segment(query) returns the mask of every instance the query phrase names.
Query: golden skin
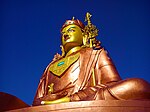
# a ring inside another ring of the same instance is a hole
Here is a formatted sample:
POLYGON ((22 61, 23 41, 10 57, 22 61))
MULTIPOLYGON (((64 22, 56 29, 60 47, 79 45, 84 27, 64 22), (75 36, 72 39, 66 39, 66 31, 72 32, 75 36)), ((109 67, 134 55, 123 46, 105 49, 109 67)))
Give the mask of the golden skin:
POLYGON ((62 33, 62 44, 67 55, 71 54, 71 53, 76 51, 80 49, 81 48, 79 47, 83 45, 83 35, 80 27, 76 25, 72 24, 74 25, 69 25, 64 28, 61 33, 62 33))

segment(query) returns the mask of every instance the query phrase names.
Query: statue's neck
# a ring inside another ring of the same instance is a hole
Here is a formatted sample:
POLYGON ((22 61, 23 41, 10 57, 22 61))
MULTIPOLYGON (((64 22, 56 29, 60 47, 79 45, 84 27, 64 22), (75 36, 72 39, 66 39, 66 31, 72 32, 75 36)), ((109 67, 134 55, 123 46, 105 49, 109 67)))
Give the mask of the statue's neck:
POLYGON ((77 47, 74 47, 67 52, 66 56, 70 55, 71 54, 80 50, 82 48, 79 46, 75 46, 77 47))

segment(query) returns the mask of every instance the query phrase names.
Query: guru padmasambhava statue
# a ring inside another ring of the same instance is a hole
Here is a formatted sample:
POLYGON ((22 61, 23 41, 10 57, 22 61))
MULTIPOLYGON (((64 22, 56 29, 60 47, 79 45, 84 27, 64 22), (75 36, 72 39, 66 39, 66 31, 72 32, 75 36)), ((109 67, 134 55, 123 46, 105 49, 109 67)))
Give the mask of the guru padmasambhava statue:
POLYGON ((108 55, 106 50, 100 46, 100 42, 96 40, 96 38, 98 31, 96 27, 91 23, 90 19, 91 15, 87 12, 86 19, 88 23, 85 27, 81 21, 72 19, 73 20, 67 20, 62 27, 61 31, 62 35, 61 39, 62 43, 62 55, 56 54, 52 62, 48 66, 42 76, 32 105, 51 104, 67 102, 97 100, 146 100, 146 99, 150 100, 150 84, 142 79, 136 78, 132 78, 124 80, 121 79, 111 59, 108 55))

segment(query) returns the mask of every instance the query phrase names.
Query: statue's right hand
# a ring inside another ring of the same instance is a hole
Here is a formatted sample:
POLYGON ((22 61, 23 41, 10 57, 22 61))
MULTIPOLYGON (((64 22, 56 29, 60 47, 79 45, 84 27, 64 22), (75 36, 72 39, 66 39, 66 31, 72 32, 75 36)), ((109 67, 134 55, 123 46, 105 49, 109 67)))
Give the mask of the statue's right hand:
POLYGON ((46 95, 43 97, 35 99, 33 103, 33 106, 37 106, 42 104, 40 103, 43 101, 52 101, 58 99, 58 95, 56 94, 50 94, 46 95))
POLYGON ((44 96, 40 98, 36 98, 33 103, 33 106, 41 105, 41 102, 44 101, 51 101, 59 99, 66 96, 68 93, 69 92, 63 91, 61 92, 60 92, 53 94, 49 94, 44 96))

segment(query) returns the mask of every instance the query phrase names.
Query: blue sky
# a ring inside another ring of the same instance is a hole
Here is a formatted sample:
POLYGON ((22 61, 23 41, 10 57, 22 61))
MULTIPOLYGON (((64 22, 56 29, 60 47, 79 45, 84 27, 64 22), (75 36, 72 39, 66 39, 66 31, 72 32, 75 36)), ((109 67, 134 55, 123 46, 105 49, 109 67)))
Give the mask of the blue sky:
POLYGON ((92 22, 96 25, 99 30, 99 36, 96 38, 101 41, 103 46, 108 50, 110 56, 113 60, 120 74, 123 79, 134 77, 142 78, 150 82, 150 67, 149 62, 150 52, 150 44, 149 46, 150 38, 150 4, 149 0, 78 0, 74 1, 68 0, 1 0, 0 3, 0 67, 0 91, 2 91, 14 95, 31 105, 41 76, 45 68, 52 59, 54 54, 60 53, 60 31, 61 27, 66 20, 73 17, 77 18, 82 21, 84 21, 86 12, 90 12, 93 16, 92 17, 92 22))

